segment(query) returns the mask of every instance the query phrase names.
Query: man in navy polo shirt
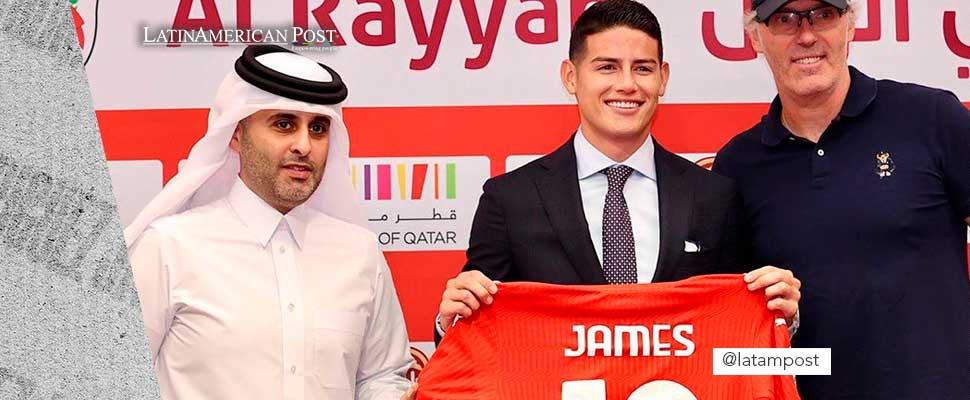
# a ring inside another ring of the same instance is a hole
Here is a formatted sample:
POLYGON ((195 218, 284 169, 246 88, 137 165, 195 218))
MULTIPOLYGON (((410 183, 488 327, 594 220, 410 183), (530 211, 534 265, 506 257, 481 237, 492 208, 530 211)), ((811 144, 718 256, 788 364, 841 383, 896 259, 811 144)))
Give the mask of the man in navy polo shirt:
POLYGON ((798 376, 799 389, 803 399, 970 399, 970 292, 966 241, 970 212, 970 113, 951 92, 914 85, 870 78, 847 64, 848 46, 854 35, 855 12, 845 0, 754 0, 746 28, 756 50, 763 54, 774 76, 778 94, 762 121, 727 144, 719 153, 713 170, 738 181, 752 238, 752 253, 758 265, 784 265, 802 280, 801 327, 792 340, 796 347, 832 347, 832 376, 798 376))

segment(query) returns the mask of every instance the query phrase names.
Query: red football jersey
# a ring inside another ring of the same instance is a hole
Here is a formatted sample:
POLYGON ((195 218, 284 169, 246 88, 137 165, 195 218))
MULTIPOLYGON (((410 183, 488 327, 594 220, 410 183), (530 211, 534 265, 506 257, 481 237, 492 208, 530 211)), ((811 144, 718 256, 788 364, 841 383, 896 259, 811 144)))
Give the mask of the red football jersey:
POLYGON ((631 285, 569 286, 534 283, 502 283, 492 305, 483 307, 470 318, 461 320, 450 329, 419 378, 417 400, 496 400, 500 399, 547 400, 611 399, 624 400, 784 400, 799 399, 792 376, 713 376, 712 348, 760 348, 790 347, 787 326, 775 322, 779 316, 767 310, 764 294, 749 292, 740 275, 708 275, 670 283, 631 285))

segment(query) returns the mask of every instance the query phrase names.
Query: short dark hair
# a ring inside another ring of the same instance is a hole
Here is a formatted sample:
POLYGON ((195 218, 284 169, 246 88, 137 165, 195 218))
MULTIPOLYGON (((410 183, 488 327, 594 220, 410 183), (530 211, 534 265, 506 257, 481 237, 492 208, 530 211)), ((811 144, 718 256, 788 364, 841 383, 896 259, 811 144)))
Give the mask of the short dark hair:
POLYGON ((658 20, 648 7, 634 0, 604 0, 593 4, 579 16, 571 32, 569 47, 569 58, 575 62, 586 51, 586 38, 591 35, 599 33, 618 26, 626 27, 644 32, 658 42, 658 50, 659 60, 663 61, 663 48, 661 30, 658 20))

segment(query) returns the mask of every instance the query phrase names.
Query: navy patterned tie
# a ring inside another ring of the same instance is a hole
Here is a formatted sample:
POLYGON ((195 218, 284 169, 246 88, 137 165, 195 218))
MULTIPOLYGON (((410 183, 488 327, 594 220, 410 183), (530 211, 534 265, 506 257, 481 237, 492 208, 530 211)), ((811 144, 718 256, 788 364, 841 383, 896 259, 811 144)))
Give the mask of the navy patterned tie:
POLYGON ((608 179, 608 190, 605 203, 603 217, 603 269, 606 280, 611 284, 637 283, 635 247, 629 211, 623 192, 624 185, 633 171, 632 168, 622 165, 617 165, 603 170, 608 179))

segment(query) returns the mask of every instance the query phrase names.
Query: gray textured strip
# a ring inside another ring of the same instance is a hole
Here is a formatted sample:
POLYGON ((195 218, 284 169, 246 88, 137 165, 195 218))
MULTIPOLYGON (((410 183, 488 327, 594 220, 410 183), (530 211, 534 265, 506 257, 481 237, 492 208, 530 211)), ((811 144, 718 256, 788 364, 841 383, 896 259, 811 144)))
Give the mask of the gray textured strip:
POLYGON ((89 90, 66 0, 52 1, 0 0, 0 324, 0 399, 158 399, 158 390, 150 360, 137 298, 132 279, 89 90))
POLYGON ((16 38, 34 49, 64 60, 74 65, 70 59, 80 58, 80 53, 76 50, 78 46, 72 20, 68 8, 68 0, 0 0, 0 33, 10 38, 16 38))

